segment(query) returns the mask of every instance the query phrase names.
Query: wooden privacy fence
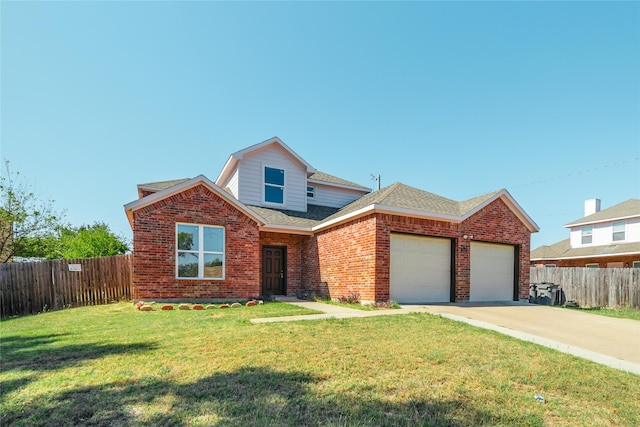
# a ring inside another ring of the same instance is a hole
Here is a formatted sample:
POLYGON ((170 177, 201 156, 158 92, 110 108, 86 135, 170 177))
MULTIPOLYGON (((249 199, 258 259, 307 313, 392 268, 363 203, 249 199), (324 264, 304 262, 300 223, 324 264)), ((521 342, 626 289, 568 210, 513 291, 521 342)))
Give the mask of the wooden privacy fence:
POLYGON ((0 264, 0 317, 16 315, 30 314, 70 307, 105 304, 115 301, 132 299, 131 283, 132 258, 129 254, 120 256, 78 259, 69 259, 20 263, 12 263, 0 264))
POLYGON ((535 283, 548 282, 553 283, 561 287, 567 300, 575 300, 580 307, 625 307, 640 308, 640 268, 580 268, 576 267, 568 268, 561 267, 551 268, 541 268, 531 267, 530 282, 535 283))

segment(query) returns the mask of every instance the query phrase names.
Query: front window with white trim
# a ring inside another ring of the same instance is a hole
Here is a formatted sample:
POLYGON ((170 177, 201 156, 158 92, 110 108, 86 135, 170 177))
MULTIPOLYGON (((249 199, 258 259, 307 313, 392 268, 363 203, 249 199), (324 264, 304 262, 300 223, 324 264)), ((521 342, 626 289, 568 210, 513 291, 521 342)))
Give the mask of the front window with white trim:
POLYGON ((587 244, 591 244, 593 240, 593 227, 591 226, 586 226, 581 228, 581 242, 583 245, 587 244))
POLYGON ((625 239, 625 222, 623 221, 621 222, 614 222, 612 225, 612 240, 615 241, 624 241, 625 239))
POLYGON ((215 279, 222 280, 225 276, 224 262, 225 258, 225 231, 224 227, 192 224, 177 224, 176 231, 176 240, 177 254, 176 258, 177 278, 200 279, 215 279))
POLYGON ((285 171, 281 169, 264 166, 264 202, 276 204, 284 204, 285 171))

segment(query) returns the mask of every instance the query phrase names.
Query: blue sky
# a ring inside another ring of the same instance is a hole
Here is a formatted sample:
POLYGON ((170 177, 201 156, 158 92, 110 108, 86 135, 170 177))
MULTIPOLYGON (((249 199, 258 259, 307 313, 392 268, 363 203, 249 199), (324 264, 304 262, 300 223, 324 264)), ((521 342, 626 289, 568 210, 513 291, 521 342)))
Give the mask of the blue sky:
POLYGON ((132 237, 122 205, 137 199, 136 184, 205 175, 214 181, 231 153, 277 135, 316 169, 374 188, 370 174, 381 174, 383 187, 397 181, 459 201, 505 187, 542 230, 532 236, 532 248, 569 237, 563 225, 582 216, 584 199, 601 198, 603 208, 640 196, 640 2, 108 2, 18 2, 1 1, 0 106, 0 154, 35 187, 41 197, 51 198, 73 226, 104 221, 117 233, 132 237))

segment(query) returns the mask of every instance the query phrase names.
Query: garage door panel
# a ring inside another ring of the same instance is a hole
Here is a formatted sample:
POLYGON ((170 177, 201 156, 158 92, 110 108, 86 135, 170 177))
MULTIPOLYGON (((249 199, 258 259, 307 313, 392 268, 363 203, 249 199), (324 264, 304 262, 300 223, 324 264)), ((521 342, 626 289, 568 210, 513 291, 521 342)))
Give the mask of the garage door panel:
POLYGON ((390 292, 391 299, 400 303, 423 302, 446 302, 450 301, 451 253, 451 243, 449 239, 427 237, 423 236, 400 235, 392 234, 391 239, 390 292))
POLYGON ((470 301, 513 301, 514 277, 514 247, 510 245, 496 244, 480 242, 471 242, 471 273, 470 296, 470 301))

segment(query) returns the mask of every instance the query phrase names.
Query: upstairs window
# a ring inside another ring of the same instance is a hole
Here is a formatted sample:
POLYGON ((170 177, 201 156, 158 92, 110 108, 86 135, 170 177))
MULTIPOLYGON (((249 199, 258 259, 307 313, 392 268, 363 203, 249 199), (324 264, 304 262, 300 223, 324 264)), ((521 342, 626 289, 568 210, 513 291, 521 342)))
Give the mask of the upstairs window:
POLYGON ((583 245, 587 244, 591 244, 593 240, 593 227, 591 226, 586 226, 581 228, 581 242, 583 245))
POLYGON ((311 186, 307 186, 307 197, 310 198, 315 198, 315 187, 311 186))
POLYGON ((190 224, 177 224, 176 235, 177 259, 177 278, 204 279, 224 279, 224 256, 225 252, 224 245, 224 228, 219 226, 210 226, 190 224))
POLYGON ((612 240, 615 241, 624 241, 625 239, 625 222, 615 222, 612 226, 613 233, 612 236, 612 240))
POLYGON ((264 201, 268 203, 279 204, 284 204, 284 197, 285 171, 277 168, 265 167, 264 170, 264 201))

